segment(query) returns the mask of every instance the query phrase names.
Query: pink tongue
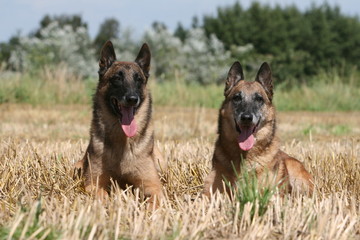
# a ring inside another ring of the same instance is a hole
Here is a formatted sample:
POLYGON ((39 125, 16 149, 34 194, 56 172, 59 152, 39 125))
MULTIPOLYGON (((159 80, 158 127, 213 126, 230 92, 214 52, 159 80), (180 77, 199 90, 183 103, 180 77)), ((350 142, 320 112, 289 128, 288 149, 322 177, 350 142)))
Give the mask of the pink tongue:
POLYGON ((255 142, 255 137, 254 139, 253 131, 254 127, 244 127, 240 128, 241 132, 238 138, 238 142, 239 146, 242 150, 246 151, 250 150, 253 146, 255 142))
POLYGON ((127 137, 132 137, 136 134, 137 126, 134 117, 134 111, 133 107, 121 107, 121 115, 122 113, 121 124, 122 128, 127 137))

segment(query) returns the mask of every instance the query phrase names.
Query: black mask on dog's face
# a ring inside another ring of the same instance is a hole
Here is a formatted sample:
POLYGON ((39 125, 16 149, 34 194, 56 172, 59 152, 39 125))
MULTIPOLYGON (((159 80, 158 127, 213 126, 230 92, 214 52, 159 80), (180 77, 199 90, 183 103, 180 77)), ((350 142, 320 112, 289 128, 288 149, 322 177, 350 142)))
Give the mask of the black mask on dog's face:
POLYGON ((145 98, 145 89, 149 74, 150 60, 151 56, 149 48, 147 44, 143 45, 135 61, 136 62, 126 62, 116 61, 115 53, 112 44, 108 41, 103 47, 99 64, 99 87, 103 86, 107 86, 105 96, 106 94, 106 99, 114 116, 118 118, 121 123, 123 129, 126 136, 131 137, 136 134, 137 126, 134 118, 137 111, 141 105, 145 98))

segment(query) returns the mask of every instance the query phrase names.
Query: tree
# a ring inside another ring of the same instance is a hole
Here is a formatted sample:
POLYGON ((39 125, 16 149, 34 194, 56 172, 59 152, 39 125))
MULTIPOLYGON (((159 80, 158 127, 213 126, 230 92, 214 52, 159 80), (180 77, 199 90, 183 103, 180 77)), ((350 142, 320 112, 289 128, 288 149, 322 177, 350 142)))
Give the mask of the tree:
POLYGON ((119 38, 120 28, 120 24, 117 19, 113 18, 109 18, 104 21, 100 26, 99 30, 96 36, 94 41, 94 45, 96 49, 96 52, 100 52, 101 49, 104 43, 108 40, 112 40, 117 39, 119 38))
POLYGON ((199 25, 199 20, 197 16, 194 16, 192 19, 192 24, 191 25, 193 29, 199 28, 200 26, 199 27, 200 23, 199 25))
POLYGON ((165 28, 152 28, 145 33, 144 37, 144 41, 150 44, 152 55, 152 69, 160 81, 178 79, 183 80, 187 83, 191 83, 206 84, 218 82, 219 78, 227 72, 229 64, 231 60, 229 51, 226 51, 222 43, 212 34, 208 39, 202 28, 191 28, 188 32, 187 38, 183 42, 177 37, 172 34, 165 28))
POLYGON ((169 32, 162 24, 155 23, 152 28, 146 31, 143 37, 143 41, 149 44, 151 50, 152 56, 151 63, 152 67, 151 69, 160 80, 171 79, 174 75, 174 71, 179 63, 179 57, 181 57, 180 50, 181 52, 181 40, 169 32))
POLYGON ((276 68, 275 76, 283 80, 290 78, 305 79, 309 76, 316 74, 323 70, 327 71, 336 68, 342 68, 346 65, 348 70, 353 66, 359 66, 360 52, 360 22, 358 17, 351 17, 341 14, 339 7, 333 7, 325 3, 319 6, 314 5, 304 12, 300 12, 295 6, 282 7, 278 6, 273 7, 254 2, 245 11, 238 2, 231 6, 217 9, 217 16, 203 16, 203 27, 207 35, 215 34, 219 40, 224 43, 225 48, 232 51, 232 56, 237 58, 236 47, 250 44, 254 46, 253 57, 254 61, 260 58, 271 62, 276 68))
POLYGON ((207 36, 210 36, 211 34, 215 34, 217 38, 223 42, 226 49, 230 49, 232 45, 240 46, 247 44, 247 37, 245 37, 250 29, 247 29, 249 20, 247 20, 242 7, 237 1, 233 6, 224 8, 217 8, 217 16, 203 16, 203 27, 207 36))
POLYGON ((85 23, 82 19, 81 15, 76 15, 78 14, 72 15, 68 15, 62 14, 64 15, 54 15, 56 16, 45 15, 40 22, 40 27, 32 34, 30 34, 30 36, 34 36, 40 38, 42 37, 41 32, 42 29, 44 29, 54 22, 57 22, 60 28, 66 26, 70 25, 75 32, 80 27, 87 29, 87 23, 85 23))
POLYGON ((162 30, 167 30, 167 28, 166 24, 161 22, 155 21, 152 23, 152 29, 153 29, 157 32, 164 31, 162 30))
POLYGON ((41 38, 34 36, 20 36, 18 40, 19 42, 14 50, 12 50, 8 63, 13 69, 17 71, 36 72, 46 66, 56 67, 60 64, 64 64, 74 73, 84 77, 91 76, 96 76, 96 61, 93 60, 94 53, 86 27, 78 27, 75 31, 71 25, 66 25, 60 26, 58 22, 56 21, 51 23, 41 30, 40 33, 41 38))
POLYGON ((183 26, 180 22, 179 24, 178 22, 177 27, 174 32, 174 36, 179 38, 183 43, 187 37, 188 33, 188 32, 183 26))
POLYGON ((20 34, 19 34, 10 38, 9 42, 7 43, 4 42, 0 43, 0 67, 2 67, 2 64, 5 64, 5 67, 11 70, 14 70, 11 65, 10 67, 8 64, 9 60, 11 56, 11 52, 15 50, 16 48, 20 43, 20 34))

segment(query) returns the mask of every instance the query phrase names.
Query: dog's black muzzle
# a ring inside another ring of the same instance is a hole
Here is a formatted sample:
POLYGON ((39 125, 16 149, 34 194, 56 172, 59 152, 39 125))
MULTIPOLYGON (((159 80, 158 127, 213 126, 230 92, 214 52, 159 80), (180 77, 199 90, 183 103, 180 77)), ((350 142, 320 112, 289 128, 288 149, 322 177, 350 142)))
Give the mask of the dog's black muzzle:
POLYGON ((134 115, 135 114, 140 104, 140 97, 134 94, 127 94, 120 99, 122 100, 119 100, 119 98, 115 96, 110 97, 110 103, 114 113, 120 116, 122 115, 121 112, 121 107, 133 107, 134 111, 134 115))
POLYGON ((138 96, 134 94, 129 94, 125 96, 124 97, 124 101, 126 106, 129 107, 138 107, 139 103, 140 103, 140 99, 139 96, 138 96))

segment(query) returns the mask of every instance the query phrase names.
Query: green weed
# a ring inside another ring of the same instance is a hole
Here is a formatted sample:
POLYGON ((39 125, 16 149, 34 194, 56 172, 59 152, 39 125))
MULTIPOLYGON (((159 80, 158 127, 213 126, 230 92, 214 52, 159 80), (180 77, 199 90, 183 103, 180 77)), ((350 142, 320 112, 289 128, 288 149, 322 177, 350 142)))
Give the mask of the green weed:
POLYGON ((41 226, 40 221, 40 217, 43 212, 41 201, 40 199, 30 210, 25 207, 21 207, 21 212, 23 217, 18 224, 14 230, 13 226, 11 229, 4 226, 0 226, 0 239, 42 239, 51 240, 60 238, 60 234, 56 231, 48 227, 45 228, 41 226))
MULTIPOLYGON (((252 220, 256 216, 263 216, 267 210, 270 203, 270 199, 274 194, 277 186, 266 186, 260 187, 255 171, 242 171, 241 175, 236 172, 235 167, 234 169, 237 179, 234 186, 230 186, 229 182, 225 181, 230 189, 232 189, 232 192, 235 199, 235 203, 239 203, 239 211, 236 210, 236 204, 234 207, 234 213, 238 212, 238 217, 242 218, 244 211, 245 207, 248 203, 252 204, 250 212, 250 216, 252 220)), ((244 165, 241 169, 245 169, 244 165)))

